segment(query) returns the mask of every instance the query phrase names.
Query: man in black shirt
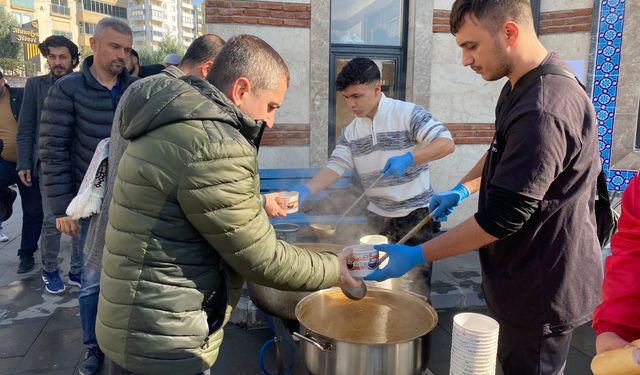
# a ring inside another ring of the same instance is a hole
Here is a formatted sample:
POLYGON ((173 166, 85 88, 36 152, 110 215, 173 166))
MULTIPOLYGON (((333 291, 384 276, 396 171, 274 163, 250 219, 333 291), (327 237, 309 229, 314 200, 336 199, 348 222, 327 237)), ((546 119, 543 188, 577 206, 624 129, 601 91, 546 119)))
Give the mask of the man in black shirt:
POLYGON ((496 134, 489 149, 467 175, 452 190, 434 195, 430 203, 430 211, 442 221, 468 194, 479 191, 479 208, 476 214, 446 233, 419 246, 385 245, 377 247, 390 255, 389 265, 368 277, 376 281, 401 275, 418 264, 464 253, 479 248, 483 279, 483 289, 489 309, 501 325, 498 354, 505 374, 561 374, 565 366, 573 329, 588 321, 600 298, 602 268, 594 211, 596 179, 601 167, 598 153, 596 117, 590 99, 575 79, 554 74, 540 75, 542 68, 552 65, 568 69, 555 55, 548 52, 536 36, 529 0, 456 0, 452 8, 450 22, 452 32, 462 50, 462 62, 488 81, 508 78, 496 108, 496 134))

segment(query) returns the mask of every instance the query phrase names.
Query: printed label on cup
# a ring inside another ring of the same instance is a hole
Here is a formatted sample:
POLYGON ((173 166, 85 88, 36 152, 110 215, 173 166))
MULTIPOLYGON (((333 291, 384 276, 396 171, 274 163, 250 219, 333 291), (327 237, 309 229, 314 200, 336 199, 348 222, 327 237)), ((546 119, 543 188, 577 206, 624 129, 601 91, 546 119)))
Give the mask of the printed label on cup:
POLYGON ((347 258, 347 267, 350 273, 354 277, 361 278, 370 274, 378 268, 379 255, 378 251, 374 249, 372 245, 354 245, 354 246, 347 247, 353 250, 351 256, 347 258))
POLYGON ((287 213, 293 213, 298 212, 299 204, 299 194, 300 193, 296 192, 282 191, 284 192, 279 192, 280 197, 284 200, 287 209, 287 213))

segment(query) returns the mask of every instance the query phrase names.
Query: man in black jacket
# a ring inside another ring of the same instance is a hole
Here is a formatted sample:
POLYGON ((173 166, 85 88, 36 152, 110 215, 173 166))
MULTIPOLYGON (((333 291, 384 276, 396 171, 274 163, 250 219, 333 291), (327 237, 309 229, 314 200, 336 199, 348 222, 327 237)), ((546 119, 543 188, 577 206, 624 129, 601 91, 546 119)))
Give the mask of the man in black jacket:
POLYGON ((42 208, 39 188, 25 185, 20 182, 16 169, 16 141, 17 123, 19 111, 23 97, 23 89, 10 88, 0 71, 0 139, 2 143, 2 150, 0 156, 0 221, 6 221, 13 213, 12 206, 18 194, 8 187, 16 183, 21 196, 23 214, 22 221, 22 233, 20 246, 18 253, 20 260, 17 273, 25 273, 31 271, 34 267, 34 253, 38 248, 38 241, 42 225, 42 208))
MULTIPOLYGON (((18 122, 17 145, 17 164, 16 168, 22 184, 33 187, 39 191, 43 190, 41 171, 39 167, 38 148, 38 132, 42 108, 50 87, 60 78, 71 73, 78 64, 79 60, 78 46, 64 36, 55 35, 47 38, 39 45, 40 52, 46 59, 50 69, 49 74, 27 79, 25 90, 25 98, 22 105, 18 122)), ((65 291, 65 285, 58 272, 58 257, 60 250, 60 242, 61 234, 56 228, 56 217, 51 212, 47 202, 42 207, 44 216, 40 246, 43 269, 42 278, 45 284, 45 291, 55 294, 65 291)), ((73 246, 68 276, 70 285, 79 286, 83 262, 82 252, 77 251, 77 246, 73 246)))
MULTIPOLYGON (((88 219, 75 220, 66 214, 67 207, 78 191, 96 147, 101 140, 109 137, 116 107, 121 95, 136 78, 129 75, 125 63, 133 44, 131 29, 125 21, 107 16, 96 25, 95 33, 90 42, 94 55, 85 58, 80 72, 74 72, 57 81, 51 89, 44 104, 39 132, 39 153, 41 164, 44 190, 43 194, 56 218, 56 226, 59 231, 70 236, 77 236, 76 245, 83 250, 89 223, 88 219)), ((95 312, 97 308, 99 284, 99 273, 89 272, 83 267, 79 297, 80 315, 84 334, 83 341, 87 349, 85 359, 80 368, 80 374, 94 374, 99 371, 103 358, 95 337, 95 312)))

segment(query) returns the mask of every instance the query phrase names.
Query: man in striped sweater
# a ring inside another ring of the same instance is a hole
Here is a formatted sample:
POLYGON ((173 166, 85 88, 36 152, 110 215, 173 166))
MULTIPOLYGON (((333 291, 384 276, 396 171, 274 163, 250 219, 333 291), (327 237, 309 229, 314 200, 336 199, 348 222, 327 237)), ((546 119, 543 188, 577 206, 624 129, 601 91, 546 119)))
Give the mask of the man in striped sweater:
MULTIPOLYGON (((366 190, 381 174, 385 175, 367 195, 369 201, 370 223, 392 242, 396 242, 409 230, 429 213, 428 204, 433 191, 430 184, 429 171, 429 162, 443 157, 453 152, 455 147, 450 132, 425 109, 415 104, 389 98, 381 92, 380 70, 374 62, 367 58, 355 58, 345 66, 336 79, 336 87, 356 117, 345 129, 326 166, 319 171, 307 185, 291 188, 299 193, 300 201, 331 186, 348 170, 355 170, 366 190)), ((420 243, 432 237, 432 226, 428 225, 408 243, 420 243)), ((425 274, 430 275, 430 265, 425 274)))

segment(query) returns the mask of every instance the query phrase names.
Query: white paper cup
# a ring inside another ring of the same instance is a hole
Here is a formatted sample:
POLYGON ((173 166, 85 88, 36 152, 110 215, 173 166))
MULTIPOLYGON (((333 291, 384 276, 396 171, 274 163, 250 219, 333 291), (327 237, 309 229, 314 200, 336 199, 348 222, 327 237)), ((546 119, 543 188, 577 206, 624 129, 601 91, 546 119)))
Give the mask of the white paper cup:
POLYGON ((497 321, 485 315, 474 313, 459 313, 454 316, 454 328, 459 328, 461 333, 483 336, 483 334, 492 335, 497 335, 499 330, 499 325, 497 321))
POLYGON ((346 247, 344 250, 349 249, 353 250, 351 256, 347 258, 347 266, 351 275, 358 278, 362 278, 369 275, 374 271, 378 269, 379 255, 378 250, 374 249, 373 245, 354 245, 346 247))
POLYGON ((287 213, 293 213, 298 212, 299 204, 299 194, 298 192, 282 191, 283 192, 279 192, 280 197, 284 200, 287 209, 287 213))
POLYGON ((378 245, 379 244, 388 244, 388 238, 385 236, 375 234, 377 235, 367 235, 360 238, 360 244, 378 245))

